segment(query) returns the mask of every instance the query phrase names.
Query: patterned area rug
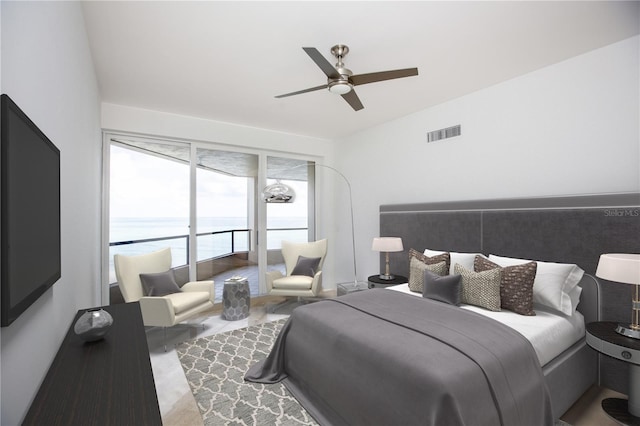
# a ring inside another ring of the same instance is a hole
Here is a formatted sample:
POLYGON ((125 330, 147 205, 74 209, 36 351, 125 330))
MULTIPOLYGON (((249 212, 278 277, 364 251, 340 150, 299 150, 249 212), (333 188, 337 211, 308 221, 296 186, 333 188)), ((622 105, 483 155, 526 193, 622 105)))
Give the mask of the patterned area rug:
MULTIPOLYGON (((267 356, 280 330, 287 318, 262 324, 185 342, 176 347, 178 356, 202 416, 204 425, 318 425, 282 384, 266 385, 244 382, 244 375, 250 366, 267 356)), ((570 426, 568 423, 558 420, 554 426, 570 426)))
POLYGON ((185 342, 176 347, 178 356, 202 416, 205 425, 318 425, 282 384, 266 385, 244 382, 244 375, 250 366, 267 356, 276 338, 286 319, 262 324, 185 342))

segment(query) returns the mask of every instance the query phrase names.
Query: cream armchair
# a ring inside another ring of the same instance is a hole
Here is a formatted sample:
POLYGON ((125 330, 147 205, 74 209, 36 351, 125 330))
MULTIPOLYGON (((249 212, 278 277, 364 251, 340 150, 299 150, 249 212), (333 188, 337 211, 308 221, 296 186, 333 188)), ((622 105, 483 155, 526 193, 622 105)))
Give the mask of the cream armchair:
POLYGON ((322 267, 327 251, 327 240, 323 239, 315 242, 303 243, 282 242, 282 254, 285 262, 286 276, 279 271, 270 271, 266 273, 266 281, 267 291, 268 295, 307 297, 314 297, 318 295, 321 289, 322 279, 322 267), (307 258, 321 258, 316 269, 315 267, 313 276, 293 274, 297 264, 299 256, 307 258))
POLYGON ((162 296, 145 296, 140 274, 156 274, 171 271, 171 251, 169 247, 152 253, 134 256, 114 255, 114 262, 117 281, 125 302, 140 302, 144 326, 171 327, 213 307, 215 297, 213 281, 188 282, 182 286, 180 291, 162 296))

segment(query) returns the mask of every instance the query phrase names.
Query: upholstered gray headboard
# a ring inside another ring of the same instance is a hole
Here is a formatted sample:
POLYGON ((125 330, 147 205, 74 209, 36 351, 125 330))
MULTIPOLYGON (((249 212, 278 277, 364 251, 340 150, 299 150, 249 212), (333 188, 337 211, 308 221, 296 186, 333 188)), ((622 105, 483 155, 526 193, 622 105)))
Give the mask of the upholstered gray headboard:
MULTIPOLYGON (((405 252, 389 254, 394 273, 408 276, 409 264, 407 251, 410 247, 422 252, 426 247, 435 250, 483 253, 545 261, 577 264, 589 274, 594 275, 600 254, 617 252, 640 253, 640 192, 581 196, 467 201, 387 205, 380 206, 380 235, 402 237, 405 252)), ((603 321, 628 322, 630 317, 632 287, 601 280, 600 317, 603 321)), ((601 385, 626 393, 627 379, 627 365, 607 357, 601 357, 601 385)))

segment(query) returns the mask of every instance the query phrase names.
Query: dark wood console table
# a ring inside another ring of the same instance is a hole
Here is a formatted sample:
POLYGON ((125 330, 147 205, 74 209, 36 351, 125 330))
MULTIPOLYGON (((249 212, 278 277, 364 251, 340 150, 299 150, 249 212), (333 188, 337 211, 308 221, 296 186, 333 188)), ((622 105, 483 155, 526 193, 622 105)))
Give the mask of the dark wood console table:
POLYGON ((102 341, 84 342, 73 331, 74 323, 85 310, 79 311, 72 322, 68 332, 24 420, 25 425, 162 425, 141 311, 138 303, 128 303, 102 307, 115 319, 111 328, 102 341))

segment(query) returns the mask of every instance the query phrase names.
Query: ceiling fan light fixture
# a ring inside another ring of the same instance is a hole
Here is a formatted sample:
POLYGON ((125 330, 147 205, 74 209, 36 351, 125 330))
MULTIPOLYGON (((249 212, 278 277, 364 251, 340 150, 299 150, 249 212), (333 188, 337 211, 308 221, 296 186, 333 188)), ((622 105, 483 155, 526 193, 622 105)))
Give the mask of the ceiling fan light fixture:
POLYGON ((418 75, 418 68, 410 68, 354 75, 351 70, 347 69, 343 61, 345 55, 349 52, 349 48, 345 45, 338 44, 332 47, 331 52, 338 60, 335 67, 315 48, 311 47, 303 47, 303 49, 327 77, 327 84, 276 96, 276 98, 281 98, 310 92, 320 90, 327 88, 329 92, 340 95, 351 107, 355 111, 361 111, 364 107, 352 87, 366 84, 418 75))
POLYGON ((328 84, 328 90, 332 93, 342 95, 348 93, 352 90, 352 86, 348 81, 344 81, 338 80, 339 81, 335 81, 328 84))

